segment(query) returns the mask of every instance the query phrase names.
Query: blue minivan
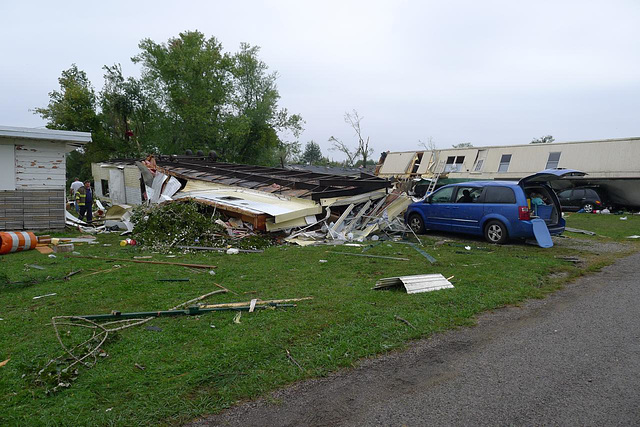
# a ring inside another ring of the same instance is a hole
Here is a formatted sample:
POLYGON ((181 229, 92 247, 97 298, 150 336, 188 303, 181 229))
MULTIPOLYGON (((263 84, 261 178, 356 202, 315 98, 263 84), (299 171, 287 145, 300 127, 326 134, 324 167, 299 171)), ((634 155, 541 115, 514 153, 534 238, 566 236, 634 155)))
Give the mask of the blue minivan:
POLYGON ((551 235, 556 235, 564 232, 565 222, 561 214, 561 208, 558 198, 548 182, 565 177, 583 176, 587 174, 575 170, 558 168, 545 170, 517 181, 474 181, 445 185, 422 200, 411 204, 405 214, 405 222, 417 233, 422 233, 427 229, 484 236, 489 243, 505 244, 509 239, 523 239, 534 238, 532 219, 539 218, 544 220, 551 235))

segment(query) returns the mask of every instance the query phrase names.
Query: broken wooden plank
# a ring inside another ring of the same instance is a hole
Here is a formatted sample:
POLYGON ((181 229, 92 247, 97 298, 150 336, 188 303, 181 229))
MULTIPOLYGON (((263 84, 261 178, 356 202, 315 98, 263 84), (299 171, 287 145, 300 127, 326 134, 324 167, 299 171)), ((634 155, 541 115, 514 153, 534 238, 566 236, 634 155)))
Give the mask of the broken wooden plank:
POLYGON ((193 264, 172 262, 154 261, 143 260, 129 259, 113 258, 109 257, 96 257, 86 256, 70 255, 66 257, 100 260, 115 261, 126 262, 143 263, 148 264, 171 265, 187 267, 207 269, 213 269, 217 267, 212 265, 193 264))
MULTIPOLYGON (((202 306, 202 308, 224 308, 251 307, 251 301, 246 302, 226 303, 207 305, 202 306)), ((296 298, 273 300, 262 300, 258 299, 256 304, 275 304, 293 302, 309 300, 313 299, 313 297, 303 297, 301 298, 296 298)))
POLYGON ((330 233, 329 233, 332 238, 335 232, 336 234, 338 228, 346 218, 351 212, 353 209, 355 205, 354 204, 350 204, 330 229, 329 228, 330 233))
POLYGON ((216 294, 229 292, 228 291, 225 287, 225 289, 216 290, 192 299, 176 306, 169 310, 175 310, 186 305, 200 301, 210 296, 216 294))
POLYGON ((371 205, 372 201, 368 200, 363 207, 359 211, 354 218, 345 228, 343 231, 344 233, 345 234, 352 230, 357 224, 357 223, 364 214, 369 208, 371 205))
MULTIPOLYGON (((195 246, 187 246, 179 245, 175 248, 181 249, 192 250, 215 251, 221 252, 225 252, 229 249, 227 248, 207 247, 195 246)), ((260 253, 264 252, 263 250, 253 249, 237 249, 239 252, 244 253, 260 253)))

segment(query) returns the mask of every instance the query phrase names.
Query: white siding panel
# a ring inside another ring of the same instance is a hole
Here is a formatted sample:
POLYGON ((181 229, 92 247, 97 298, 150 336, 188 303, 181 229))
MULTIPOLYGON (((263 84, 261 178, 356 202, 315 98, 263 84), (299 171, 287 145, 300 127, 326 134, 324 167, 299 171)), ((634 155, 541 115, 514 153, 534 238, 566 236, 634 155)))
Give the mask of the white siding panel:
POLYGON ((142 203, 141 192, 139 185, 136 187, 125 186, 126 198, 126 204, 133 205, 138 205, 142 203))
POLYGON ((13 144, 0 144, 0 190, 16 190, 15 177, 15 150, 13 144))
POLYGON ((40 188, 45 189, 64 189, 66 181, 66 168, 64 147, 64 143, 36 141, 30 141, 15 145, 15 165, 16 189, 36 189, 40 188))

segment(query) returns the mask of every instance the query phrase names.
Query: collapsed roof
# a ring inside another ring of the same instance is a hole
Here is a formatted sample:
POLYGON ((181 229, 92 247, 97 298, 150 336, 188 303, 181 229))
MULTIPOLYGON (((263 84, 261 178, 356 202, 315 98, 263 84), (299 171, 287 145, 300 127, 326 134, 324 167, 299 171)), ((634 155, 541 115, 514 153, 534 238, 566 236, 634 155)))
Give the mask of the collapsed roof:
POLYGON ((318 201, 322 199, 355 195, 391 187, 390 181, 364 173, 359 177, 355 177, 260 166, 217 162, 208 157, 180 156, 156 156, 156 165, 169 175, 188 180, 198 180, 262 191, 269 193, 318 201))

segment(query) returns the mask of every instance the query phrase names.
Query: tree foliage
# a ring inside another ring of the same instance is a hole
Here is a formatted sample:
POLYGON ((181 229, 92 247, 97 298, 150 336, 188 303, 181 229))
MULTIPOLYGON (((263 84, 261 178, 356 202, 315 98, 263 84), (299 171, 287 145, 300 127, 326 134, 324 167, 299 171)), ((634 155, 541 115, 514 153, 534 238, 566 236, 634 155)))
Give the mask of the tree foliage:
POLYGON ((320 146, 312 140, 306 143, 304 151, 300 159, 306 164, 316 165, 324 163, 324 160, 320 146))
POLYGON ((551 143, 555 141, 555 140, 552 135, 547 135, 539 138, 535 138, 529 143, 534 144, 538 144, 551 143))
POLYGON ((109 156, 111 149, 102 131, 101 120, 96 110, 97 100, 94 89, 84 71, 78 69, 75 63, 70 68, 62 71, 61 76, 58 80, 60 86, 59 90, 55 90, 49 93, 50 100, 47 107, 35 108, 34 112, 47 120, 47 127, 51 129, 87 132, 92 132, 92 142, 87 144, 82 152, 76 151, 69 153, 67 160, 67 179, 77 176, 83 179, 87 179, 91 176, 90 163, 109 156))
POLYGON ((141 78, 125 77, 119 64, 104 67, 104 86, 97 96, 85 73, 74 64, 59 77, 60 89, 50 92, 48 106, 33 110, 46 120, 49 128, 92 132, 93 143, 87 145, 85 152, 71 155, 84 163, 85 178, 91 162, 116 157, 136 157, 148 152, 161 152, 165 154, 180 154, 187 150, 216 150, 224 161, 260 164, 283 164, 294 159, 300 152, 299 136, 304 123, 301 117, 278 106, 279 96, 276 84, 277 77, 258 56, 260 48, 243 43, 237 53, 225 53, 220 43, 213 37, 209 38, 197 31, 186 31, 162 44, 146 38, 139 43, 140 53, 131 59, 142 68, 141 78))

